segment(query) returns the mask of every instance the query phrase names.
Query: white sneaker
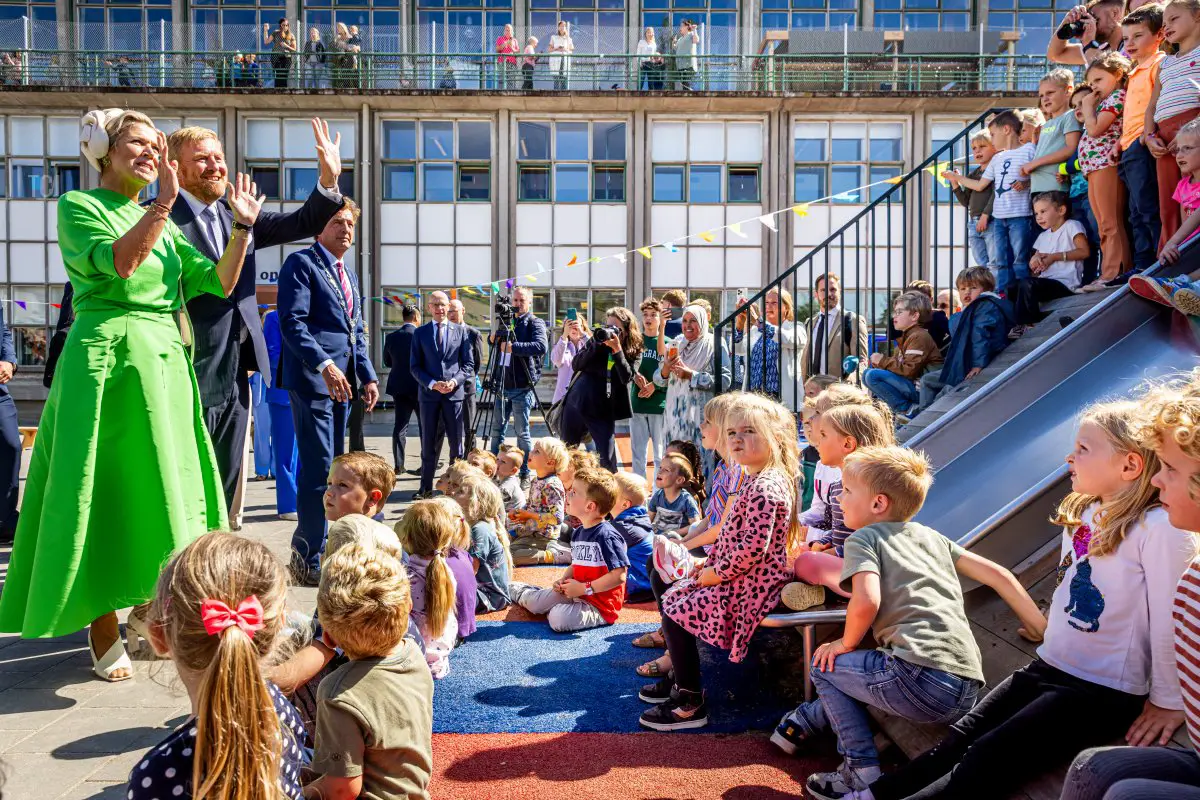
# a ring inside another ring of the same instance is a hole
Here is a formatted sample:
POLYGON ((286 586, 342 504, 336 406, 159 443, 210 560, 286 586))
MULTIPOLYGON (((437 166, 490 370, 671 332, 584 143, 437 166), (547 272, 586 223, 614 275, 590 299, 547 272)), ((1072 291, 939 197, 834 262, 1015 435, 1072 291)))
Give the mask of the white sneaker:
POLYGON ((881 771, 876 767, 854 769, 849 767, 843 762, 836 771, 811 774, 805 782, 808 793, 819 800, 875 800, 868 784, 879 778, 881 771))
POLYGON ((278 515, 278 519, 286 521, 298 521, 298 512, 285 512, 278 515))

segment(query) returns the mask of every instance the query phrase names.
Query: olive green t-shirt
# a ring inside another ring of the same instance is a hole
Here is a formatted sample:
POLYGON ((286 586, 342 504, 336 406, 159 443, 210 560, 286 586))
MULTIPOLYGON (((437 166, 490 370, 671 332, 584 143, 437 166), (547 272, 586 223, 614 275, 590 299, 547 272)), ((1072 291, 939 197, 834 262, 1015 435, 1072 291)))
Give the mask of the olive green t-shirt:
POLYGON ((360 797, 372 800, 402 800, 427 797, 432 765, 432 713, 433 679, 422 654, 413 641, 407 638, 389 657, 350 661, 323 679, 318 687, 314 754, 311 769, 318 774, 350 778, 362 775, 363 785, 360 797))
POLYGON ((845 542, 841 587, 850 591, 853 576, 861 571, 879 574, 881 603, 871 630, 881 649, 909 663, 933 668, 983 682, 981 655, 966 616, 961 585, 955 565, 965 550, 937 532, 914 522, 902 523, 877 523, 853 532, 845 542))

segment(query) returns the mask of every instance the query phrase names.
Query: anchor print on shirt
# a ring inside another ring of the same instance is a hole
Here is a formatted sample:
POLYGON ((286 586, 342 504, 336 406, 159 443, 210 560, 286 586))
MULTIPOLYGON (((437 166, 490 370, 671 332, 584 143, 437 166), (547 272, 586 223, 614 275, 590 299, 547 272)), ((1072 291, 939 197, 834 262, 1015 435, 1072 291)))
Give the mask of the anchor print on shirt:
POLYGON ((995 188, 994 193, 997 198, 1001 197, 1005 194, 1013 190, 1010 185, 1005 189, 1005 180, 1012 162, 1011 159, 1007 159, 1002 162, 999 178, 995 183, 995 188))
POLYGON ((1063 609, 1068 615, 1067 623, 1072 627, 1083 632, 1092 633, 1098 631, 1105 604, 1103 593, 1092 582, 1092 568, 1088 557, 1078 561, 1075 575, 1071 578, 1068 605, 1063 609))

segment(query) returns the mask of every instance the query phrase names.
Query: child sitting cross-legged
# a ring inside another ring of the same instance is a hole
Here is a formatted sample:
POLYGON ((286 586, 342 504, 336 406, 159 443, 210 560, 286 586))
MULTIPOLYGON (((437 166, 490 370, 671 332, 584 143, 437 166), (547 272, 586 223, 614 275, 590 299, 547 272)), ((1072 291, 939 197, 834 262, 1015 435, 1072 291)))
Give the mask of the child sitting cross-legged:
POLYGON ((415 502, 396 526, 396 532, 408 556, 407 569, 410 584, 412 608, 411 615, 421 633, 431 674, 437 680, 449 673, 449 656, 455 645, 458 634, 458 624, 455 613, 456 601, 456 581, 446 561, 451 542, 458 532, 458 520, 445 505, 430 499, 415 502))
POLYGON ((1140 741, 1157 740, 1167 726, 1174 728, 1183 707, 1176 670, 1175 644, 1172 635, 1172 603, 1175 586, 1198 552, 1194 535, 1174 528, 1161 507, 1153 480, 1159 466, 1154 452, 1140 441, 1141 408, 1131 401, 1094 405, 1081 415, 1074 449, 1068 458, 1073 492, 1063 500, 1053 521, 1062 525, 1060 581, 1051 600, 1044 638, 1034 661, 997 685, 979 705, 951 726, 948 738, 895 773, 870 785, 875 800, 913 797, 975 798, 1008 797, 1026 780, 1075 756, 1082 748, 1103 744, 1122 736, 1140 741))
POLYGON ((624 603, 626 575, 629 565, 624 537, 605 518, 616 504, 618 495, 617 484, 612 474, 603 469, 585 470, 576 473, 566 499, 566 509, 581 521, 581 526, 574 534, 571 545, 572 563, 550 589, 517 582, 510 584, 509 595, 513 601, 534 614, 547 614, 550 627, 557 632, 572 632, 614 623, 624 603))
POLYGON ((513 567, 508 545, 508 538, 503 526, 504 513, 503 500, 500 489, 484 476, 472 475, 464 477, 454 498, 460 506, 470 529, 469 557, 474 568, 477 583, 475 612, 480 614, 500 610, 511 604, 507 591, 513 567))
POLYGON ((613 526, 624 537, 629 565, 626 581, 626 602, 645 602, 652 599, 651 586, 648 572, 654 535, 646 505, 649 494, 646 479, 636 473, 619 472, 614 475, 618 491, 617 501, 611 512, 613 526))
POLYGON ((700 518, 700 509, 691 491, 697 490, 697 481, 688 459, 681 455, 673 453, 663 457, 655 476, 656 487, 647 507, 655 532, 661 534, 677 531, 690 526, 700 518))
POLYGON ((432 766, 432 708, 433 682, 420 649, 405 636, 412 606, 409 583, 402 560, 392 552, 363 543, 351 543, 334 553, 323 566, 316 607, 326 644, 340 649, 349 660, 322 680, 318 692, 312 771, 321 777, 304 787, 304 798, 319 800, 347 797, 398 798, 427 798, 432 766))
POLYGON ((150 641, 158 655, 172 659, 191 700, 190 716, 140 760, 130 773, 127 797, 137 800, 186 797, 246 797, 244 787, 256 786, 256 797, 301 798, 300 775, 304 762, 302 743, 306 732, 295 709, 272 682, 264 679, 262 670, 274 661, 284 640, 287 571, 263 544, 227 533, 208 533, 197 538, 170 560, 158 580, 148 617, 150 641))
MULTIPOLYGON (((847 525, 856 530, 846 541, 842 588, 852 590, 844 631, 840 640, 821 645, 814 655, 812 679, 819 697, 784 716, 771 739, 783 751, 793 753, 832 727, 844 761, 837 771, 810 775, 806 787, 812 796, 826 800, 870 797, 867 786, 880 776, 880 761, 871 730, 868 704, 914 722, 946 724, 973 707, 984 682, 981 657, 965 612, 959 574, 995 588, 1031 631, 1040 632, 1045 619, 1010 571, 966 551, 936 531, 910 521, 921 508, 933 478, 928 461, 919 453, 895 446, 859 449, 844 460, 841 502, 847 525), (857 649, 868 631, 873 634, 879 649, 857 649)), ((946 795, 965 799, 981 796, 969 793, 946 795)))
POLYGON ((932 299, 923 292, 904 292, 894 301, 892 318, 895 329, 901 333, 894 355, 885 356, 877 351, 870 356, 871 368, 864 373, 863 382, 870 391, 898 414, 911 415, 919 405, 919 393, 916 383, 931 367, 942 364, 943 358, 938 346, 926 328, 932 313, 932 299))
POLYGON ((1027 329, 1043 319, 1040 303, 1072 295, 1081 286, 1084 260, 1088 258, 1090 251, 1085 228, 1080 222, 1069 218, 1069 200, 1065 193, 1056 191, 1042 193, 1034 202, 1035 219, 1043 230, 1034 243, 1034 253, 1030 262, 1031 277, 1020 279, 1016 284, 1012 299, 1017 324, 1008 333, 1008 339, 1019 339, 1027 329))
POLYGON ((565 489, 558 475, 569 465, 569 455, 566 447, 558 438, 544 437, 534 441, 529 454, 529 467, 535 476, 531 482, 526 505, 523 509, 510 510, 508 514, 512 560, 516 566, 539 564, 569 564, 570 548, 559 541, 561 533, 560 529, 565 517, 565 489))
POLYGON ((516 445, 502 445, 496 459, 497 463, 494 480, 500 489, 503 497, 506 512, 524 508, 526 504, 526 496, 520 480, 519 473, 525 459, 525 454, 516 445))

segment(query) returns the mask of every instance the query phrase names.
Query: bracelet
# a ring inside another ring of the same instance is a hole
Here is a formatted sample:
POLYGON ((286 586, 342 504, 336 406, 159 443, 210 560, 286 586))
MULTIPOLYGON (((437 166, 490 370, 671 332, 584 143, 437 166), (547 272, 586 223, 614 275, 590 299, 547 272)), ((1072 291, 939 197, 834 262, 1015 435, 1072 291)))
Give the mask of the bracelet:
POLYGON ((251 231, 253 226, 250 224, 245 224, 238 221, 234 218, 232 225, 233 230, 236 231, 240 230, 245 231, 251 231))
POLYGON ((151 207, 160 210, 167 215, 171 214, 172 208, 156 200, 151 203, 151 207))

